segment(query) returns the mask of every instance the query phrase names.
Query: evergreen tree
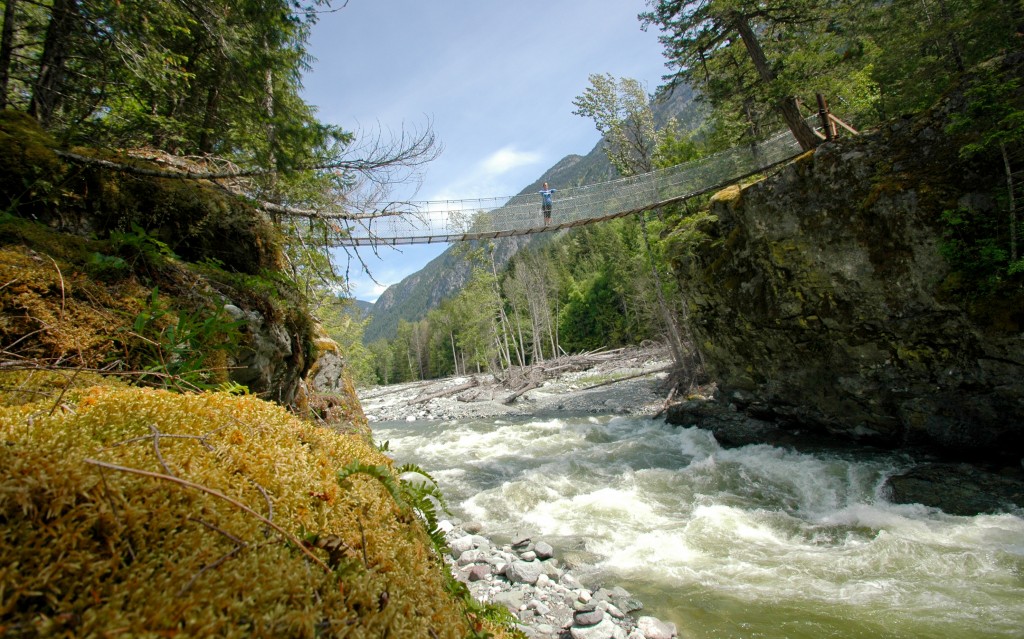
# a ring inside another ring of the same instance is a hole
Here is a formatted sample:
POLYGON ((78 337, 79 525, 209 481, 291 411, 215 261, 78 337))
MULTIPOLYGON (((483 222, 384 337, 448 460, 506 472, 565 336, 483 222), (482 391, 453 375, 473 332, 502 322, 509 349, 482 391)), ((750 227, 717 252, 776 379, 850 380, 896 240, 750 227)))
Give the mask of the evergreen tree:
POLYGON ((829 4, 810 0, 660 0, 652 11, 641 14, 643 25, 656 24, 666 32, 659 38, 665 47, 669 65, 677 70, 677 78, 697 86, 707 86, 710 75, 708 63, 720 57, 727 58, 726 64, 719 67, 719 71, 733 67, 740 76, 745 66, 737 60, 735 45, 742 45, 759 81, 757 85, 747 80, 739 85, 751 93, 756 85, 761 91, 749 97, 753 101, 766 96, 804 149, 814 148, 820 141, 804 121, 796 97, 779 78, 780 59, 771 59, 762 41, 772 40, 777 33, 784 33, 786 27, 812 31, 824 18, 829 4))

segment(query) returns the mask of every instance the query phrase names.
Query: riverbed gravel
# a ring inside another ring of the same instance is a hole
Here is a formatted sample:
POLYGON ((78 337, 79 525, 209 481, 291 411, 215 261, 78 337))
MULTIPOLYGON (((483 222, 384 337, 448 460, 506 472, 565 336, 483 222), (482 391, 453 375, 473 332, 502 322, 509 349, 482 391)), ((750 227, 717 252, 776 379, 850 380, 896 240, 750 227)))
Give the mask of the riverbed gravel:
POLYGON ((517 627, 531 639, 671 639, 678 636, 676 625, 642 614, 643 604, 622 587, 589 589, 555 557, 556 551, 551 545, 529 533, 521 533, 500 547, 481 534, 483 526, 475 522, 459 525, 447 520, 439 523, 451 549, 445 559, 455 577, 467 585, 471 593, 478 601, 506 606, 518 621, 517 627))
POLYGON ((668 392, 665 368, 671 361, 669 353, 662 346, 622 350, 621 355, 582 371, 568 372, 543 382, 541 386, 525 393, 507 405, 504 401, 514 390, 502 387, 492 375, 484 373, 365 389, 358 394, 369 422, 467 419, 509 416, 543 416, 563 414, 623 414, 642 415, 653 414, 661 408, 668 392), (476 386, 463 392, 422 401, 417 400, 465 385, 475 380, 476 386), (649 373, 641 377, 624 378, 649 373))

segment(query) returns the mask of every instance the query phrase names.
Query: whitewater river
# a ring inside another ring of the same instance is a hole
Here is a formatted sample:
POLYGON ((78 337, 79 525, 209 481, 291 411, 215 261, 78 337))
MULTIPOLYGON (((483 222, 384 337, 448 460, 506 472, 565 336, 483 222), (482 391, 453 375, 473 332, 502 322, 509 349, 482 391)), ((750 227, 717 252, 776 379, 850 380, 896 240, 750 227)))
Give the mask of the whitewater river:
POLYGON ((499 542, 524 529, 538 533, 555 547, 562 558, 590 566, 573 570, 587 585, 621 585, 646 604, 646 613, 677 623, 682 637, 839 638, 940 638, 1024 637, 1024 519, 1012 514, 956 518, 925 507, 888 504, 879 490, 884 477, 907 466, 898 455, 801 454, 767 446, 721 449, 707 432, 634 417, 591 417, 442 422, 386 422, 373 425, 377 442, 388 440, 395 460, 420 464, 438 480, 456 517, 483 522, 486 533, 499 542))

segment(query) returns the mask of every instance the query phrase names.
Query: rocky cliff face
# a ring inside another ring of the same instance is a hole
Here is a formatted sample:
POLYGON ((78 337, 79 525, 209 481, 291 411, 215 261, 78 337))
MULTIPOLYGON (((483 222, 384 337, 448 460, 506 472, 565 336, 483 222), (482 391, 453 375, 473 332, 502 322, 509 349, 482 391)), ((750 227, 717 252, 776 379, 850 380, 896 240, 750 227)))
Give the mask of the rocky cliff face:
MULTIPOLYGON (((993 216, 1002 178, 999 156, 962 160, 958 150, 975 134, 949 135, 946 128, 954 114, 964 112, 968 100, 963 92, 949 96, 934 110, 918 117, 899 119, 877 131, 839 142, 825 144, 763 181, 717 194, 710 205, 718 219, 708 231, 716 241, 707 243, 694 259, 678 264, 683 289, 688 293, 692 333, 724 397, 751 415, 871 443, 932 447, 959 457, 996 456, 1021 457, 1024 440, 1024 298, 1020 280, 1007 276, 987 291, 971 290, 971 280, 940 253, 943 238, 958 230, 942 219, 943 211, 960 210, 967 216, 993 216)), ((1005 60, 1000 71, 1019 79, 1021 62, 1005 60)), ((1012 99, 1024 105, 1020 92, 1012 99)))

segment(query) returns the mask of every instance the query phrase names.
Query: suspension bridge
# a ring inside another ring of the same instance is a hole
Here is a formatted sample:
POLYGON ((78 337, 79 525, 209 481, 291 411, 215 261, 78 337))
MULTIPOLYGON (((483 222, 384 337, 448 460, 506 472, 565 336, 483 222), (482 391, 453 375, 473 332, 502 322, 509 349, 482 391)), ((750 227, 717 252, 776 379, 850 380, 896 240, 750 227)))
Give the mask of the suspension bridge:
POLYGON ((537 192, 511 196, 475 199, 395 203, 371 216, 349 221, 337 243, 344 246, 446 243, 514 236, 553 231, 605 221, 654 209, 712 192, 794 158, 803 151, 790 132, 786 131, 757 144, 737 147, 694 161, 646 173, 581 187, 560 188, 554 193, 551 222, 546 225, 541 212, 541 197, 537 192))

